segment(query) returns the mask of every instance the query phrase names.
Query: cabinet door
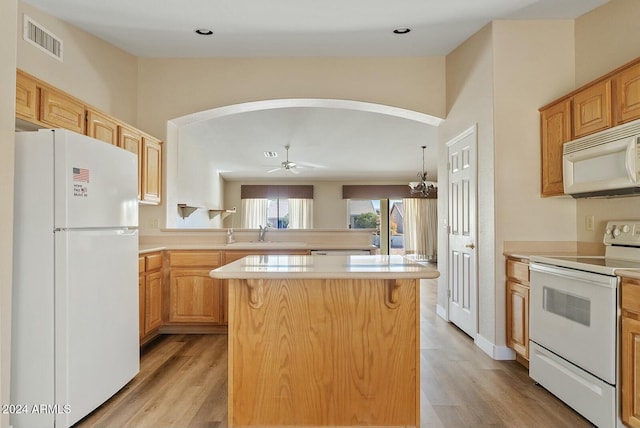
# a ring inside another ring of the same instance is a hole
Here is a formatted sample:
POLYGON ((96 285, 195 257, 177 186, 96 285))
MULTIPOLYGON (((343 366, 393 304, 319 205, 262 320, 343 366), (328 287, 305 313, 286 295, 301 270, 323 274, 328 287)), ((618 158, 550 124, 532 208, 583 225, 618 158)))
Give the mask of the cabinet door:
POLYGON ((141 133, 133 129, 119 125, 118 130, 118 146, 137 155, 138 157, 138 199, 141 199, 141 190, 142 182, 141 178, 142 170, 142 137, 141 133))
POLYGON ((209 276, 209 269, 172 269, 170 276, 170 293, 169 297, 170 301, 169 322, 220 323, 220 280, 214 279, 209 276))
POLYGON ((145 334, 148 334, 162 325, 162 271, 147 274, 145 284, 145 334))
POLYGON ((106 115, 92 110, 87 110, 87 135, 94 138, 101 140, 113 145, 118 145, 118 124, 106 115))
POLYGON ((616 118, 618 124, 634 120, 640 118, 640 63, 621 72, 616 78, 616 91, 617 95, 616 118))
POLYGON ((542 196, 552 196, 564 194, 563 185, 562 158, 563 144, 571 139, 571 122, 570 118, 571 106, 570 100, 566 100, 555 104, 541 111, 541 190, 542 196))
POLYGON ((573 96, 573 115, 574 137, 577 138, 602 130, 612 127, 612 121, 611 80, 607 80, 591 86, 573 96))
POLYGON ((640 427, 640 321, 626 317, 622 317, 622 339, 621 343, 622 365, 621 369, 622 405, 622 421, 627 425, 631 427, 640 427))
POLYGON ((162 145, 160 141, 150 138, 144 137, 143 142, 142 171, 142 194, 141 201, 152 204, 161 204, 162 162, 162 145))
POLYGON ((512 348, 523 357, 528 360, 529 356, 529 288, 520 284, 511 281, 507 281, 507 300, 506 304, 507 308, 507 345, 512 348))
POLYGON ((50 126, 63 128, 74 131, 81 134, 85 134, 85 110, 84 105, 71 98, 68 97, 61 93, 50 88, 42 87, 40 91, 40 121, 50 126))
POLYGON ((16 117, 32 122, 37 121, 37 86, 35 81, 24 75, 18 72, 16 76, 16 117))

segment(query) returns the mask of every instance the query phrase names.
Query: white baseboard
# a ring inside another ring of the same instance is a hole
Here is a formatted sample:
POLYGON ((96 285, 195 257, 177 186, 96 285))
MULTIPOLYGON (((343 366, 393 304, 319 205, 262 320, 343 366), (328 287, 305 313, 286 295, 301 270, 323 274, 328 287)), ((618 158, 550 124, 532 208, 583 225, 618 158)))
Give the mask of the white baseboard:
POLYGON ((448 319, 446 308, 438 304, 437 303, 436 310, 436 314, 446 321, 450 321, 448 319))
POLYGON ((479 348, 493 359, 496 360, 515 360, 515 353, 512 349, 505 346, 498 346, 494 344, 479 334, 477 334, 475 339, 475 343, 479 348))

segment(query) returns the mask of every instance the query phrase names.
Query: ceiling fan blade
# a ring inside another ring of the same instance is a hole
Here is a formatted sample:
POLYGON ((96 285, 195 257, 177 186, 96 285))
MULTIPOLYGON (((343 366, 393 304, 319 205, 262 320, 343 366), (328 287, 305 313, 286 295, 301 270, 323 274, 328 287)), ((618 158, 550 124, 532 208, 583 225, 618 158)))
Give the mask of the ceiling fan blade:
POLYGON ((280 170, 283 168, 277 167, 279 168, 272 169, 267 171, 267 173, 272 173, 280 170))
POLYGON ((289 168, 285 171, 288 171, 292 173, 297 175, 297 174, 301 173, 297 170, 297 167, 291 167, 293 168, 289 168))

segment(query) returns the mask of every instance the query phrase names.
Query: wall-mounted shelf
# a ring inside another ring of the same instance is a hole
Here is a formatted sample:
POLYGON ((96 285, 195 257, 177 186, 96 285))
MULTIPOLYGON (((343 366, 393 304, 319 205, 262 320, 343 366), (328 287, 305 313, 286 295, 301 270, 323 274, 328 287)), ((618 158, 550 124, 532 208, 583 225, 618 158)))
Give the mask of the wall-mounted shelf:
POLYGON ((183 219, 188 217, 195 211, 201 207, 188 206, 190 205, 184 204, 178 204, 177 207, 178 207, 178 211, 180 215, 183 219))
POLYGON ((231 208, 233 209, 209 209, 208 211, 209 215, 209 219, 212 219, 217 216, 220 215, 222 220, 223 220, 228 216, 231 214, 235 214, 236 212, 236 207, 231 208))

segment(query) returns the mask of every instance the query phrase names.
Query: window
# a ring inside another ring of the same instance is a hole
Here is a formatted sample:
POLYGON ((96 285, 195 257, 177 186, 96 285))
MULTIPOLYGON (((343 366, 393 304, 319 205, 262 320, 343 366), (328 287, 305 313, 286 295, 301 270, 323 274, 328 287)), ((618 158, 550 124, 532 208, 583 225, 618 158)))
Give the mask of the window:
POLYGON ((372 244, 379 248, 381 254, 393 254, 404 255, 403 214, 404 216, 403 203, 402 199, 349 199, 349 228, 354 229, 375 229, 374 235, 372 235, 372 244))
POLYGON ((301 185, 284 186, 280 185, 241 185, 242 209, 242 228, 257 228, 268 225, 273 228, 284 229, 309 229, 313 227, 313 186, 301 185))

